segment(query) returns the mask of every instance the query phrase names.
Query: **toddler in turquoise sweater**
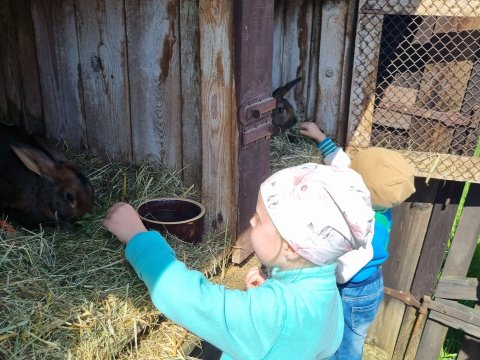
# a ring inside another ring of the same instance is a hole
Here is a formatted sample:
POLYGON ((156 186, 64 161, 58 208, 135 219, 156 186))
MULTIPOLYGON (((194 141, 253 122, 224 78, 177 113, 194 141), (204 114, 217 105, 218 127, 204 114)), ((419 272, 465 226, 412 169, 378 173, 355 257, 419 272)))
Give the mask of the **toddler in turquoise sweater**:
POLYGON ((261 185, 255 213, 251 220, 251 242, 256 255, 262 263, 273 267, 272 277, 260 285, 253 282, 247 291, 229 289, 209 281, 198 271, 188 269, 185 264, 177 259, 173 250, 158 232, 147 231, 135 210, 129 204, 117 203, 109 209, 103 223, 126 247, 126 257, 149 290, 154 305, 167 317, 214 345, 223 352, 221 359, 325 359, 334 354, 341 342, 343 331, 343 318, 342 305, 335 279, 336 259, 349 251, 364 246, 373 232, 373 217, 368 190, 357 173, 347 168, 342 169, 316 164, 305 164, 276 172, 261 185))

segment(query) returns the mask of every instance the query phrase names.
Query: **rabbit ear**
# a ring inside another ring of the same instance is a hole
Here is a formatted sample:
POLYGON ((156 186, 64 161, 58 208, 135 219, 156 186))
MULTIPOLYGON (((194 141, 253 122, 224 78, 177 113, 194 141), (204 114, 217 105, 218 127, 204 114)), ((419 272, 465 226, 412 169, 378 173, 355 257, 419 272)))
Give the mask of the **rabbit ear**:
POLYGON ((300 77, 296 79, 291 81, 283 86, 276 89, 272 94, 273 97, 277 98, 281 98, 292 88, 301 81, 302 77, 300 77))
POLYGON ((42 152, 31 147, 10 145, 13 150, 17 156, 28 169, 37 174, 41 176, 47 175, 53 173, 55 166, 54 162, 47 155, 42 152))

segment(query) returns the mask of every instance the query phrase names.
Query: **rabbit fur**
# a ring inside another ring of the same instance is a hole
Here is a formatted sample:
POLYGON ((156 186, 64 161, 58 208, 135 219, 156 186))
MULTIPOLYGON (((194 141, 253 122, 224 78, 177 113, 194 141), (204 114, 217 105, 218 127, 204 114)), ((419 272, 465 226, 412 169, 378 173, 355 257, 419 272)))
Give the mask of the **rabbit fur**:
POLYGON ((300 77, 278 88, 271 94, 276 100, 276 107, 272 111, 272 123, 283 131, 293 126, 297 123, 297 120, 294 109, 288 100, 284 98, 285 94, 286 94, 296 85, 300 82, 302 78, 300 77))
POLYGON ((63 225, 90 212, 94 212, 94 190, 88 179, 84 176, 73 162, 67 159, 63 153, 48 139, 39 135, 30 135, 20 129, 0 123, 0 212, 27 227, 34 227, 41 223, 52 225, 63 225))

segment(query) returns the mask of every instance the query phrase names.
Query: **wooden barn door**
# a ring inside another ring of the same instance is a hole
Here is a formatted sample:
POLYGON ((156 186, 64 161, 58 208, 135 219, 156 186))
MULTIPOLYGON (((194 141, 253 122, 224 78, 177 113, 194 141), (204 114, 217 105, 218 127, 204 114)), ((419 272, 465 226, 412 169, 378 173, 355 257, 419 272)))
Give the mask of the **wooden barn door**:
POLYGON ((274 0, 257 1, 251 0, 238 0, 235 6, 235 76, 238 126, 240 139, 239 144, 239 177, 237 241, 232 258, 234 263, 239 263, 252 253, 249 240, 249 220, 255 210, 259 186, 269 176, 269 138, 272 132, 271 117, 271 111, 275 105, 275 100, 271 97, 272 89, 272 65, 274 0))

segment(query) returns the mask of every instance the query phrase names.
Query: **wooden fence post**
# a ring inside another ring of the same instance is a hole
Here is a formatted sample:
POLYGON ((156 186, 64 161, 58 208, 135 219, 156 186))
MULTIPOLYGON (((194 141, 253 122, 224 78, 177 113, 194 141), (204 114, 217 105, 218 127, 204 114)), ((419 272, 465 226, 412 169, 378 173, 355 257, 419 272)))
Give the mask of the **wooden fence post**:
MULTIPOLYGON (((477 241, 480 234, 480 222, 478 221, 480 214, 480 184, 473 184, 469 191, 448 256, 446 260, 442 275, 447 276, 465 276, 467 272, 474 253, 477 241)), ((448 328, 448 327, 431 320, 427 320, 418 349, 416 359, 421 360, 437 360, 448 328)))
MULTIPOLYGON (((427 186, 424 178, 416 178, 415 184, 416 192, 411 198, 399 206, 393 209, 392 229, 389 247, 390 258, 383 264, 384 285, 393 289, 409 293, 414 276, 414 271, 416 267, 431 215, 434 201, 440 181, 432 179, 427 186)), ((385 296, 375 321, 369 331, 368 341, 382 349, 392 356, 405 309, 404 303, 394 298, 385 296)))

